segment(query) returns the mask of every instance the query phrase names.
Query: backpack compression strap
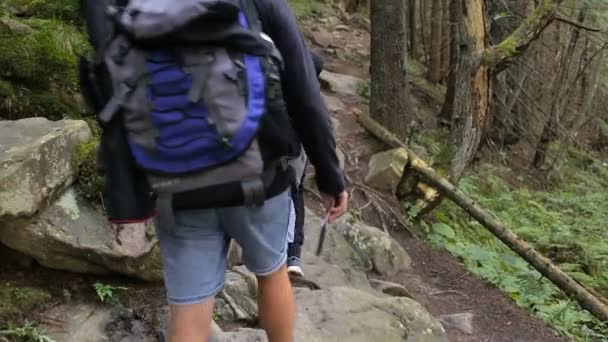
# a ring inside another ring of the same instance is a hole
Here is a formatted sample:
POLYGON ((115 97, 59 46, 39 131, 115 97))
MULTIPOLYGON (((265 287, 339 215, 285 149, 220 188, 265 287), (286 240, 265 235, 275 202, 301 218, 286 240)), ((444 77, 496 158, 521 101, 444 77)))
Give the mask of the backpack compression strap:
POLYGON ((247 20, 250 29, 255 32, 263 32, 262 28, 262 24, 259 17, 259 13, 255 4, 253 0, 240 0, 241 8, 247 20))

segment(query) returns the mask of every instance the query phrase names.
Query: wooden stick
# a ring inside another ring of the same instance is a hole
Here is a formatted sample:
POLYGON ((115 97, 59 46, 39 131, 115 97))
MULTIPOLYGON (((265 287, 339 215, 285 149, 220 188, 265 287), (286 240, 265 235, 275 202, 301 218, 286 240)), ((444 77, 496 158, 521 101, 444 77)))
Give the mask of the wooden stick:
MULTIPOLYGON (((433 187, 446 197, 452 201, 473 217, 495 236, 547 278, 568 295, 574 297, 580 305, 604 322, 608 322, 608 308, 600 296, 596 296, 565 273, 549 259, 544 256, 525 241, 520 239, 492 214, 481 207, 446 179, 440 175, 423 161, 408 150, 410 155, 409 168, 417 173, 424 182, 433 187)), ((374 135, 391 146, 408 148, 377 122, 370 117, 356 112, 359 122, 374 135)))

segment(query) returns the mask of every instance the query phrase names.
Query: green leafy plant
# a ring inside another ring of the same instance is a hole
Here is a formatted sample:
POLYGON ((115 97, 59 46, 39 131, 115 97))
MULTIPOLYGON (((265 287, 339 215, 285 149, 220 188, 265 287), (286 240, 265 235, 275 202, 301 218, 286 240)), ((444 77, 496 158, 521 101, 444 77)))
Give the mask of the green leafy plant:
POLYGON ((128 290, 124 287, 119 287, 106 284, 99 282, 94 283, 94 288, 98 297, 102 303, 116 303, 118 300, 117 296, 117 292, 123 290, 128 290))
POLYGON ((38 329, 33 323, 27 321, 21 326, 17 326, 10 323, 7 328, 3 330, 0 330, 0 336, 10 337, 17 341, 24 342, 56 342, 55 340, 41 332, 38 329))
MULTIPOLYGON (((561 268, 576 280, 604 295, 608 295, 608 250, 606 241, 608 237, 608 211, 604 209, 608 199, 608 192, 604 191, 608 179, 590 169, 575 167, 563 171, 562 179, 572 179, 571 182, 559 184, 549 191, 533 191, 524 187, 513 189, 500 178, 500 169, 485 164, 474 173, 462 179, 459 188, 495 214, 518 235, 534 245, 541 252, 559 264, 561 268)), ((445 249, 461 259, 468 269, 491 282, 508 294, 518 305, 527 309, 576 341, 608 341, 608 327, 567 297, 556 287, 454 204, 445 200, 436 210, 427 237, 432 244, 445 249)), ((566 165, 578 165, 572 161, 566 165)))
POLYGON ((66 289, 63 290, 63 295, 64 301, 68 303, 72 301, 72 295, 70 291, 66 289))

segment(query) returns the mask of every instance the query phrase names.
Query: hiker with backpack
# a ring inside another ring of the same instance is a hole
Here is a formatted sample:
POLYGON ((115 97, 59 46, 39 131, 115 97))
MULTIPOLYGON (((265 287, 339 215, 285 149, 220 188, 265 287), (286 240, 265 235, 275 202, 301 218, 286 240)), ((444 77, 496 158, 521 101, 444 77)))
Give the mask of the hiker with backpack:
MULTIPOLYGON (((304 198, 304 186, 305 170, 308 163, 308 159, 303 148, 300 156, 292 161, 292 165, 295 171, 295 181, 291 195, 293 200, 294 212, 294 219, 290 226, 290 237, 288 247, 287 269, 289 273, 298 276, 304 276, 302 260, 301 259, 301 249, 304 242, 305 209, 304 198)), ((315 71, 318 79, 323 69, 324 63, 322 57, 312 51, 311 55, 315 71)))
MULTIPOLYGON (((209 337, 215 296, 223 287, 228 241, 234 238, 243 249, 244 264, 257 276, 259 319, 271 342, 293 342, 295 312, 293 294, 286 269, 288 225, 292 200, 289 189, 295 174, 287 160, 298 156, 302 145, 316 170, 316 180, 331 222, 346 211, 348 197, 336 154, 335 141, 327 120, 327 112, 309 53, 292 10, 285 0, 242 0, 240 4, 235 0, 132 0, 122 6, 106 6, 101 13, 85 9, 88 29, 98 13, 107 14, 108 21, 102 24, 109 36, 94 43, 96 55, 92 61, 81 60, 81 80, 84 96, 97 113, 102 131, 100 146, 100 165, 106 179, 104 194, 109 219, 118 223, 142 220, 157 211, 157 236, 160 243, 170 315, 167 335, 170 342, 204 341, 209 337), (114 158, 110 151, 121 152, 120 158, 114 158)), ((89 8, 100 8, 102 0, 89 0, 89 8)))

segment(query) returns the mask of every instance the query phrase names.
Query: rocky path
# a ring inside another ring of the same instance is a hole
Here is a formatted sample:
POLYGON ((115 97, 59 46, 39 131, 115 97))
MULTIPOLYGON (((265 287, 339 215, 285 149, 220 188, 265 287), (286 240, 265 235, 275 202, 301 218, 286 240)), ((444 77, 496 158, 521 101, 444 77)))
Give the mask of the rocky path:
MULTIPOLYGON (((152 246, 142 251, 141 256, 133 258, 112 243, 113 236, 100 211, 78 197, 71 184, 74 178, 73 164, 78 143, 88 140, 90 136, 87 125, 77 121, 52 122, 39 118, 0 122, 0 181, 1 224, 0 241, 14 250, 12 259, 23 265, 35 263, 53 269, 95 275, 120 274, 149 281, 160 280, 160 270, 156 248, 152 246)), ((305 247, 304 263, 307 274, 305 286, 294 288, 297 304, 297 341, 399 341, 434 342, 447 341, 445 331, 440 322, 421 305, 410 298, 401 286, 387 282, 369 280, 370 273, 388 277, 409 269, 411 264, 409 255, 391 236, 379 229, 368 226, 352 215, 345 216, 328 231, 324 252, 318 258, 311 251, 320 231, 321 221, 310 209, 306 214, 307 243, 305 247)), ((74 281, 79 276, 47 271, 36 275, 39 266, 24 270, 10 261, 0 266, 0 274, 10 287, 0 288, 0 297, 10 303, 28 297, 32 287, 44 294, 26 310, 32 310, 28 317, 43 325, 41 330, 58 342, 118 342, 158 340, 167 315, 160 285, 148 287, 132 282, 114 281, 119 287, 97 290, 97 297, 104 292, 112 298, 103 305, 82 293, 90 292, 78 282, 92 286, 91 276, 74 281)), ((213 341, 266 341, 263 332, 256 327, 256 278, 242 266, 237 258, 231 260, 234 266, 226 272, 226 286, 219 296, 216 315, 218 325, 213 341)))
MULTIPOLYGON (((390 183, 396 176, 389 167, 377 173, 374 179, 367 179, 371 167, 377 166, 368 162, 375 154, 386 149, 368 135, 356 121, 352 114, 353 110, 368 112, 365 90, 361 85, 368 81, 369 55, 369 26, 365 20, 354 18, 345 18, 336 17, 322 18, 310 18, 305 24, 305 32, 315 50, 327 58, 327 70, 322 77, 327 101, 334 119, 339 148, 346 152, 346 169, 353 198, 352 208, 366 221, 379 226, 385 223, 391 234, 408 252, 412 259, 411 266, 392 276, 383 275, 378 278, 401 284, 410 297, 418 301, 442 322, 447 331, 449 340, 457 342, 561 341, 569 341, 540 320, 535 318, 519 307, 501 291, 485 281, 469 273, 464 266, 445 251, 436 250, 423 241, 416 240, 401 226, 392 222, 388 211, 384 211, 383 218, 379 217, 382 211, 370 204, 370 196, 361 196, 362 183, 374 184, 376 188, 391 188, 390 183)), ((438 101, 437 88, 428 84, 420 76, 424 74, 414 68, 410 68, 410 83, 412 87, 412 110, 418 111, 420 116, 432 116, 442 104, 438 101)), ((391 204, 394 208, 399 208, 390 191, 384 191, 380 196, 383 205, 391 204)), ((424 155, 427 151, 420 151, 418 155, 424 155)), ((402 165, 395 168, 400 172, 402 165)), ((433 123, 424 123, 432 127, 433 123)))

